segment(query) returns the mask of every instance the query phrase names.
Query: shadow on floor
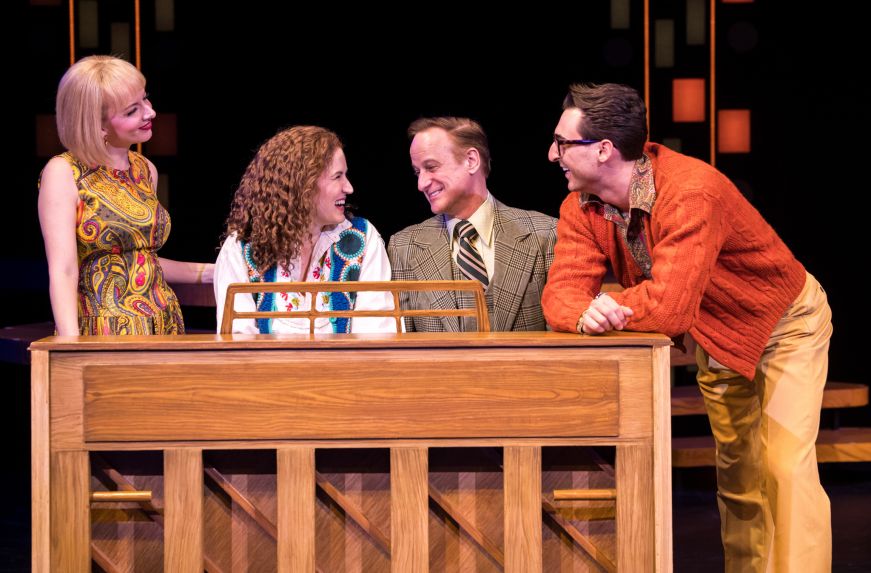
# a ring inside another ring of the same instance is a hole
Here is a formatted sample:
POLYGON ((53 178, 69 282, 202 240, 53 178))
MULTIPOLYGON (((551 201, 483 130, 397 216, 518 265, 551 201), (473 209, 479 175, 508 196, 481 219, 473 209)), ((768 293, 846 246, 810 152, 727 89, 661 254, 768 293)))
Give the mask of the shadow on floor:
MULTIPOLYGON (((689 468, 677 470, 673 473, 674 569, 677 573, 712 572, 723 571, 723 554, 719 539, 719 518, 715 496, 715 480, 713 468, 689 468)), ((820 465, 821 480, 831 500, 833 537, 833 573, 871 572, 871 547, 868 526, 871 509, 871 462, 829 463, 820 465)))

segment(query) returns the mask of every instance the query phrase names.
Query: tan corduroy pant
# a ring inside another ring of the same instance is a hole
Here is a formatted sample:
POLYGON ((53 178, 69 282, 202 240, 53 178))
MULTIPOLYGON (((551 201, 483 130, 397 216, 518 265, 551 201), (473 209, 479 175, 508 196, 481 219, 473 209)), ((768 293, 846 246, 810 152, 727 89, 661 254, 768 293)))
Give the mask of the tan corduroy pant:
POLYGON ((826 572, 831 570, 831 524, 829 500, 820 483, 815 450, 823 392, 827 374, 829 341, 832 333, 831 314, 825 293, 814 277, 808 274, 803 290, 775 327, 758 366, 754 380, 750 381, 713 360, 699 347, 697 351, 698 382, 704 398, 717 447, 717 494, 727 572, 826 572))

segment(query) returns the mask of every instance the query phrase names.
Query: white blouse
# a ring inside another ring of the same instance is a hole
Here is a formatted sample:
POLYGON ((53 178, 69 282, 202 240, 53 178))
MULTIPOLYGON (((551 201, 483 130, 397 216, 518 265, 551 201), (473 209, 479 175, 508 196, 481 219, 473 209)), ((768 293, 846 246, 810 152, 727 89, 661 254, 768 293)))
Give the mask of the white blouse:
MULTIPOLYGON (((245 261, 241 246, 234 233, 227 237, 218 255, 214 272, 214 286, 217 309, 217 326, 220 331, 227 287, 231 283, 249 283, 248 267, 245 261)), ((351 227, 351 223, 346 220, 336 226, 321 233, 313 249, 311 266, 305 279, 299 278, 303 272, 299 256, 292 261, 291 269, 279 265, 276 282, 303 281, 309 282, 326 281, 330 278, 329 255, 331 247, 339 238, 341 232, 351 227)), ((391 281, 391 270, 383 239, 373 225, 369 222, 365 243, 365 247, 359 281, 391 281)), ((396 332, 396 321, 390 317, 363 317, 351 319, 351 333, 378 332, 396 332)), ((358 292, 354 308, 358 310, 368 310, 393 309, 393 299, 389 292, 358 292)), ((283 311, 306 310, 310 308, 311 293, 275 293, 275 310, 283 311)), ((272 322, 272 332, 277 333, 309 333, 309 319, 275 318, 272 322)), ((256 308, 253 296, 249 294, 237 294, 235 298, 234 307, 237 312, 254 312, 256 308)), ((255 319, 234 319, 232 333, 259 333, 255 319)), ((315 333, 333 333, 333 327, 328 317, 315 318, 315 333)), ((316 304, 319 310, 329 310, 329 299, 322 293, 318 293, 316 304)))

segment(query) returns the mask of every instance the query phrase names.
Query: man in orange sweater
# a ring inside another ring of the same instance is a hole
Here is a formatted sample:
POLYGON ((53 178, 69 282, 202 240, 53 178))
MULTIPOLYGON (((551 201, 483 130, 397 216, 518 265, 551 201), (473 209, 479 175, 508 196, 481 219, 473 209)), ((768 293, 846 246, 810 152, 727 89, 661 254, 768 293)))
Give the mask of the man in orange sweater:
POLYGON ((552 329, 595 335, 621 329, 660 332, 673 337, 689 333, 698 344, 699 382, 717 445, 718 500, 727 571, 828 571, 831 567, 831 533, 829 501, 819 481, 815 450, 831 332, 831 314, 824 291, 729 179, 706 163, 647 142, 646 107, 635 89, 615 84, 591 85, 572 84, 548 154, 565 171, 570 193, 561 206, 555 257, 541 301, 545 316, 552 329), (608 265, 625 290, 619 293, 599 293, 608 265))

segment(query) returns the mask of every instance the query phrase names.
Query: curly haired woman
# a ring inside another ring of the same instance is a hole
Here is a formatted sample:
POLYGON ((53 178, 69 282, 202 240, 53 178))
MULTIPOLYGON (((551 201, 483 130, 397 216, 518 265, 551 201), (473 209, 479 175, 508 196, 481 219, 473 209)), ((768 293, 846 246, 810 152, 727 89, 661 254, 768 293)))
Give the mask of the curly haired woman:
MULTIPOLYGON (((346 218, 346 197, 354 191, 347 177, 347 165, 342 145, 336 133, 316 126, 298 126, 281 131, 263 144, 247 168, 234 197, 227 223, 226 237, 216 263, 214 283, 217 307, 217 325, 221 325, 227 285, 236 282, 336 281, 343 280, 390 281, 391 271, 383 240, 373 225, 363 218, 346 218)), ((235 296, 235 311, 269 310, 289 311, 310 309, 310 293, 285 292, 235 296)), ((372 310, 393 308, 392 298, 386 292, 360 292, 356 297, 348 293, 319 293, 316 305, 319 310, 349 308, 372 310)), ((315 332, 396 332, 393 318, 367 318, 320 318, 315 321, 315 332)), ((309 332, 309 319, 276 318, 236 320, 231 330, 235 333, 309 332)))

